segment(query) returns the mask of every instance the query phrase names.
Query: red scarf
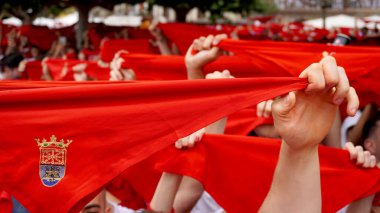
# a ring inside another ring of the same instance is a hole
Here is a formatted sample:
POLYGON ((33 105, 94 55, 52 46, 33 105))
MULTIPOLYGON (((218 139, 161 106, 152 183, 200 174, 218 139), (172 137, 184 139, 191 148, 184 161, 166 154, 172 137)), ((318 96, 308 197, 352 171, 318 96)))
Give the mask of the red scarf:
POLYGON ((124 50, 133 53, 144 53, 146 54, 153 53, 153 50, 150 44, 149 40, 145 39, 128 40, 122 39, 111 39, 104 41, 104 42, 101 48, 100 55, 100 57, 102 61, 107 63, 111 62, 114 57, 115 53, 116 53, 121 50, 124 50))
POLYGON ((231 79, 159 82, 143 83, 79 83, 55 83, 11 82, 5 82, 0 93, 0 103, 1 129, 7 134, 0 134, 0 187, 13 195, 32 212, 45 212, 53 210, 59 212, 78 211, 88 199, 87 195, 98 192, 96 190, 131 166, 143 160, 177 140, 231 113, 253 105, 263 100, 283 94, 287 92, 305 88, 306 84, 305 80, 294 78, 259 78, 255 79, 231 79), (68 143, 68 139, 73 141, 67 148, 66 162, 60 158, 50 158, 51 155, 56 156, 63 152, 61 147, 68 143), (52 135, 57 137, 56 141, 64 140, 64 144, 50 145, 43 142, 44 137, 48 141, 55 141, 52 135), (62 177, 62 171, 66 171, 63 179, 57 183, 57 177, 62 177), (57 184, 51 187, 43 186, 46 184, 57 184), (40 147, 42 155, 46 157, 40 160, 40 147), (43 164, 40 177, 40 162, 43 164), (34 139, 40 139, 38 144, 34 139), (13 171, 18 168, 17 174, 13 171), (50 152, 47 148, 53 148, 50 152))
MULTIPOLYGON (((223 135, 205 135, 202 140, 194 148, 187 150, 178 150, 171 146, 128 169, 112 183, 110 187, 111 191, 125 194, 129 191, 136 192, 147 200, 151 200, 162 171, 189 176, 199 180, 216 201, 228 212, 257 212, 270 187, 280 148, 280 141, 276 139, 223 135), (116 191, 114 185, 120 182, 128 183, 133 189, 122 190, 116 191)), ((347 151, 321 146, 319 150, 321 173, 322 200, 323 212, 335 212, 355 200, 374 194, 380 190, 380 169, 366 169, 358 168, 349 158, 347 151)))

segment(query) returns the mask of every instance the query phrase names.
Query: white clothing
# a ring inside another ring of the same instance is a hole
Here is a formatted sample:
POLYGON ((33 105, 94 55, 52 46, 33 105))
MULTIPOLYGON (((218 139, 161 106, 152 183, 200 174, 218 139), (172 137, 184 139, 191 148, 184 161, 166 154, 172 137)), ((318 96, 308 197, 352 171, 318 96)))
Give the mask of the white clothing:
POLYGON ((191 213, 225 213, 224 209, 216 203, 216 202, 205 190, 202 195, 194 207, 191 211, 191 213))

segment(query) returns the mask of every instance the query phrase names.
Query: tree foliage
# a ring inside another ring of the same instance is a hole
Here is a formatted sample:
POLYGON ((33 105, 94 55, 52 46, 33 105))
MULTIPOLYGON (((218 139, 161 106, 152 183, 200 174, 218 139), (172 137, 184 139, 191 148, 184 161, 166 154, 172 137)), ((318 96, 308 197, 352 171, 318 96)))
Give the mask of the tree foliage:
POLYGON ((149 0, 150 5, 155 4, 161 5, 167 7, 172 7, 177 13, 177 19, 180 11, 185 14, 192 8, 196 7, 202 11, 211 11, 212 16, 219 17, 226 11, 230 11, 239 12, 246 15, 253 11, 258 12, 266 12, 275 10, 275 6, 269 3, 264 0, 175 0, 177 1, 169 0, 149 0))
POLYGON ((105 8, 112 9, 115 4, 124 3, 124 2, 134 4, 143 2, 143 0, 131 0, 127 1, 123 0, 91 0, 87 1, 83 0, 0 0, 0 9, 7 15, 12 15, 22 19, 23 20, 28 16, 33 19, 34 17, 42 15, 43 16, 48 16, 50 15, 55 16, 59 14, 63 10, 69 7, 74 6, 80 9, 90 10, 93 6, 101 6, 105 8))
MULTIPOLYGON (((83 0, 0 0, 0 7, 3 11, 7 11, 8 14, 21 18, 22 20, 29 19, 33 20, 37 16, 46 16, 51 15, 53 16, 59 14, 64 9, 71 6, 75 6, 82 12, 88 11, 95 6, 101 6, 110 9, 112 9, 115 4, 124 3, 128 3, 132 4, 144 2, 144 0, 91 0, 87 1, 83 0)), ((274 9, 274 6, 263 0, 148 0, 149 5, 158 4, 167 7, 171 7, 176 11, 179 21, 184 21, 187 12, 193 8, 196 7, 202 11, 210 11, 212 15, 217 16, 215 17, 221 16, 224 11, 231 11, 240 12, 246 15, 251 11, 262 12, 266 12, 274 9)))

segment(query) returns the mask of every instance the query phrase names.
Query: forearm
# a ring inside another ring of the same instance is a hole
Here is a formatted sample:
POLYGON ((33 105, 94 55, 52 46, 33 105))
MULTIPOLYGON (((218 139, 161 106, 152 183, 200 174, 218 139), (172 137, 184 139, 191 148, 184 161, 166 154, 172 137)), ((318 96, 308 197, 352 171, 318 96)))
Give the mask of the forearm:
POLYGON ((203 74, 203 69, 201 68, 193 68, 188 66, 186 69, 187 69, 187 79, 191 80, 196 79, 204 79, 205 77, 204 72, 203 74))
POLYGON ((265 125, 261 125, 255 128, 254 131, 255 132, 257 136, 262 137, 274 138, 278 138, 280 137, 278 133, 274 127, 273 125, 267 124, 263 124, 265 125))
POLYGON ((224 132, 227 120, 227 117, 223 118, 207 126, 205 130, 206 133, 217 134, 223 134, 224 132))
POLYGON ((351 203, 347 209, 346 213, 367 213, 371 212, 372 203, 374 198, 374 195, 371 195, 371 196, 364 198, 363 198, 352 203, 351 203))
POLYGON ((352 142, 356 144, 361 140, 361 138, 363 130, 364 125, 370 116, 375 115, 373 114, 377 111, 377 107, 372 104, 368 104, 364 109, 358 121, 354 127, 348 133, 347 137, 348 141, 352 142))
POLYGON ((334 122, 329 132, 324 140, 324 145, 337 148, 341 148, 341 132, 340 130, 341 126, 341 122, 340 113, 341 112, 337 111, 334 122))
POLYGON ((169 47, 166 41, 167 40, 160 40, 162 41, 157 41, 156 43, 160 51, 161 55, 171 55, 171 52, 169 47))
POLYGON ((320 175, 318 151, 318 147, 317 145, 297 150, 293 150, 284 142, 282 142, 279 158, 275 171, 272 183, 270 190, 261 207, 259 212, 321 212, 321 194, 320 175))
POLYGON ((176 194, 182 179, 182 176, 174 174, 164 172, 162 175, 150 204, 150 206, 155 212, 159 212, 166 213, 171 212, 176 194))

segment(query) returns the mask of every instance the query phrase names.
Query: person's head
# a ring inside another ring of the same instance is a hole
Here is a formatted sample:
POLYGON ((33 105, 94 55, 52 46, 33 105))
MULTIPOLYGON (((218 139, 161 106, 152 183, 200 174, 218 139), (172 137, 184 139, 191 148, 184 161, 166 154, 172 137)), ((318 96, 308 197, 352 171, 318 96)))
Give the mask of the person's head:
POLYGON ((23 60, 23 56, 19 53, 12 53, 7 55, 2 58, 0 63, 2 67, 2 78, 5 79, 9 80, 16 79, 20 77, 20 72, 19 74, 18 67, 19 63, 23 60))
POLYGON ((23 36, 20 36, 19 40, 20 38, 20 44, 21 46, 25 46, 28 42, 28 38, 26 36, 22 35, 23 36))
POLYGON ((32 46, 31 49, 31 56, 34 58, 38 58, 39 54, 39 50, 36 46, 32 46))
POLYGON ((102 190, 96 197, 87 204, 86 205, 81 211, 81 213, 110 213, 112 212, 112 208, 109 208, 111 207, 107 205, 106 198, 106 191, 104 190, 102 190))
POLYGON ((338 34, 334 40, 332 44, 334 46, 343 46, 347 45, 351 42, 351 38, 348 36, 344 34, 338 34))
POLYGON ((361 33, 362 31, 363 35, 367 35, 368 31, 368 28, 367 27, 363 27, 362 29, 361 27, 361 33))
POLYGON ((360 142, 364 149, 369 151, 372 155, 375 155, 377 159, 380 159, 380 111, 376 111, 378 112, 368 120, 365 124, 363 128, 363 140, 360 142))

